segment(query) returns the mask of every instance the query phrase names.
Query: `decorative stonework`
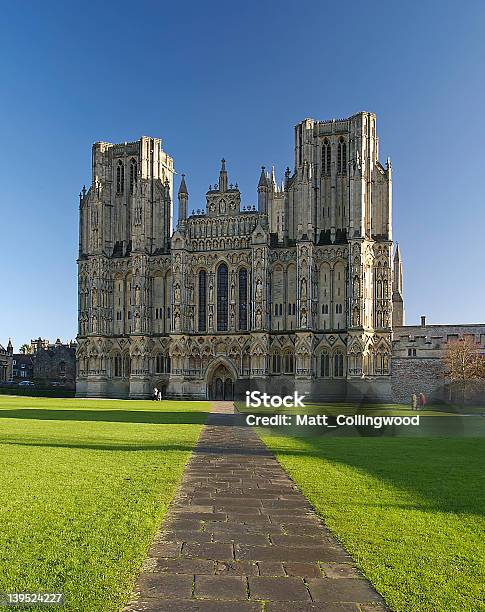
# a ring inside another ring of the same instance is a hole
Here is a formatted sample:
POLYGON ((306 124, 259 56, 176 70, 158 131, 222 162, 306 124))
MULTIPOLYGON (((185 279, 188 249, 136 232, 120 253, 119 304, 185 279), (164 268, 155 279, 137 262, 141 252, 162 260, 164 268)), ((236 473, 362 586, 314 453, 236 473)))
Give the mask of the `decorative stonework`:
POLYGON ((216 184, 209 187, 205 209, 187 214, 189 196, 184 176, 178 193, 180 217, 176 231, 171 235, 173 161, 160 147, 159 139, 145 138, 123 145, 96 143, 93 148, 93 180, 90 189, 80 194, 78 395, 148 397, 154 385, 173 397, 206 397, 216 393, 210 364, 219 357, 230 388, 239 393, 250 387, 272 389, 300 385, 314 397, 346 393, 350 382, 354 391, 362 381, 371 382, 378 396, 390 396, 389 369, 394 305, 402 306, 402 287, 396 280, 401 260, 393 266, 390 165, 385 168, 378 163, 374 114, 362 113, 338 122, 304 121, 295 128, 296 155, 293 175, 287 170, 282 187, 277 185, 275 175, 262 171, 258 186, 258 206, 242 206, 238 186, 229 183, 224 160, 216 184), (327 145, 331 147, 330 157, 322 152, 327 145))

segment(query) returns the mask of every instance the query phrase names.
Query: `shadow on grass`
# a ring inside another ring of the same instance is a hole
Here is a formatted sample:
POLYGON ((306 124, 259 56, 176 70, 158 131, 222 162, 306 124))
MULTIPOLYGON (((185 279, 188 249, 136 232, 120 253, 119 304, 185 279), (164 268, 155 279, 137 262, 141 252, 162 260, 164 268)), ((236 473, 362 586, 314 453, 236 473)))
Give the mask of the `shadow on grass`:
POLYGON ((10 409, 5 410, 0 410, 0 418, 24 419, 33 420, 80 421, 107 422, 132 423, 163 424, 205 424, 209 413, 196 411, 191 412, 145 411, 136 410, 132 411, 116 410, 67 410, 45 409, 10 409))
MULTIPOLYGON (((479 438, 435 438, 420 439, 404 438, 352 438, 331 439, 319 438, 300 439, 296 447, 274 444, 269 447, 277 455, 321 460, 345 465, 387 482, 396 487, 419 495, 423 502, 423 506, 418 504, 419 509, 428 508, 446 512, 469 513, 480 515, 485 515, 485 464, 484 441, 479 438)), ((318 472, 325 469, 325 464, 310 463, 306 465, 303 461, 301 468, 318 472)), ((376 492, 376 500, 369 499, 369 505, 378 504, 379 493, 376 492)))
POLYGON ((4 440, 0 439, 0 445, 7 445, 27 447, 41 447, 59 449, 94 450, 109 451, 128 451, 132 452, 145 451, 172 451, 185 452, 194 450, 193 445, 181 444, 168 444, 164 443, 144 444, 139 444, 135 443, 131 444, 122 443, 118 444, 108 443, 105 444, 88 442, 66 443, 58 442, 60 443, 46 442, 42 440, 32 439, 28 441, 19 441, 12 439, 4 440))

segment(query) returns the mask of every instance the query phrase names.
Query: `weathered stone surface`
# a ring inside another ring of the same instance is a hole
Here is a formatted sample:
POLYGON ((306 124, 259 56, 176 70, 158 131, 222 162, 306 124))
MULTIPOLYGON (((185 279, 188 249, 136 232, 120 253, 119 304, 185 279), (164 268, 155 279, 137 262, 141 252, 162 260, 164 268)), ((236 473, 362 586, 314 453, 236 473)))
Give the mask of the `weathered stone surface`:
POLYGON ((338 579, 323 578, 325 579, 308 579, 307 583, 313 600, 317 602, 327 602, 331 603, 338 602, 352 602, 367 603, 376 602, 381 603, 382 599, 370 585, 367 581, 363 580, 349 579, 342 578, 338 579))
POLYGON ((263 577, 249 577, 249 591, 251 599, 256 599, 276 601, 311 601, 309 595, 308 591, 302 579, 289 577, 263 577))
POLYGON ((213 576, 201 575, 195 577, 195 596, 219 600, 247 600, 248 598, 246 578, 240 576, 220 575, 213 576))
POLYGON ((182 599, 192 596, 194 578, 192 574, 173 574, 151 573, 145 573, 140 575, 135 590, 140 592, 145 597, 170 598, 182 599))
POLYGON ((306 578, 313 578, 322 577, 322 573, 317 563, 293 562, 284 563, 284 568, 288 576, 298 576, 306 578))

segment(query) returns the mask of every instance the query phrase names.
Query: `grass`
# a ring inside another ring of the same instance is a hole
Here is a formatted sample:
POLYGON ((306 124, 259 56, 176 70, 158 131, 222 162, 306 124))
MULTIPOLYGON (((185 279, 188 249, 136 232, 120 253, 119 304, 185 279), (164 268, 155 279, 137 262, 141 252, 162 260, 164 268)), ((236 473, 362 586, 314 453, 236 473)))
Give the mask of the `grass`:
POLYGON ((326 436, 298 438, 281 435, 281 429, 275 433, 262 429, 262 438, 332 530, 355 558, 359 566, 394 610, 405 612, 477 612, 485 609, 484 593, 485 575, 484 517, 485 459, 483 438, 418 438, 332 437, 326 436))
POLYGON ((167 402, 63 399, 12 397, 0 397, 0 491, 0 591, 65 591, 66 611, 119 611, 128 598, 150 542, 166 511, 181 477, 184 467, 209 410, 209 404, 201 402, 167 402))

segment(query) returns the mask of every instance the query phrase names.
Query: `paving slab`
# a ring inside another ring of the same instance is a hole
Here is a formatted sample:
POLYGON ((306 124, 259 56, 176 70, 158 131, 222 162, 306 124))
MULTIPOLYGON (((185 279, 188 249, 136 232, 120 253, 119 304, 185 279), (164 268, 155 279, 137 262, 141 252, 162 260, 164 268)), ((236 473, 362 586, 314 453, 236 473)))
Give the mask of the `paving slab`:
POLYGON ((309 503, 253 430, 244 425, 231 402, 216 402, 185 470, 181 484, 160 529, 150 547, 131 599, 124 612, 225 612, 229 610, 236 612, 339 612, 386 611, 386 606, 371 584, 361 576, 352 559, 315 513, 309 503))

